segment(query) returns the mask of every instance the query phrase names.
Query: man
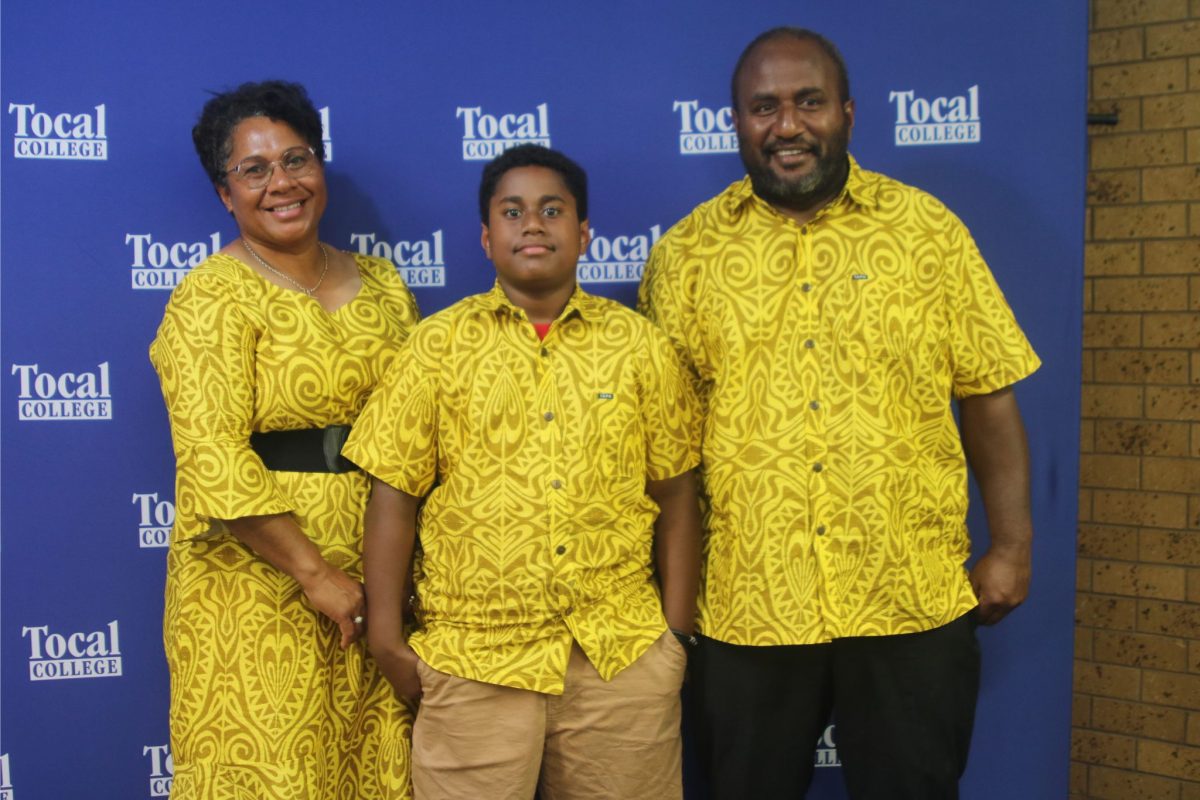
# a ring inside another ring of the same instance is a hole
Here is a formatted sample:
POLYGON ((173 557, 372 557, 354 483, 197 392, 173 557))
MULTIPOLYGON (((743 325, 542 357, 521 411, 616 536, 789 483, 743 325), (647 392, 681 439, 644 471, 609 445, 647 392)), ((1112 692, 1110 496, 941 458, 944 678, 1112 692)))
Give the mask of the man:
POLYGON ((640 308, 666 331, 693 373, 705 417, 702 462, 706 537, 699 614, 700 645, 693 656, 691 690, 701 761, 718 798, 786 798, 802 796, 812 777, 812 749, 832 711, 846 782, 853 798, 954 798, 967 755, 978 685, 978 653, 973 624, 994 624, 1025 598, 1029 579, 1031 529, 1026 438, 1011 386, 1040 365, 964 226, 936 198, 860 167, 846 152, 855 117, 845 65, 834 45, 812 31, 779 27, 756 38, 740 56, 732 81, 734 119, 747 176, 693 211, 655 245, 640 292, 640 308), (981 487, 992 544, 968 575, 967 488, 964 448, 981 487), (951 397, 959 399, 961 438, 952 414, 951 397))
POLYGON ((375 477, 365 525, 364 574, 372 612, 367 638, 381 669, 401 695, 421 699, 413 734, 413 793, 426 798, 540 797, 668 800, 681 797, 680 691, 693 630, 699 566, 699 516, 692 470, 699 460, 695 399, 669 342, 650 322, 612 301, 586 294, 576 284, 576 262, 588 239, 586 174, 559 152, 530 144, 508 150, 484 168, 479 194, 482 244, 498 275, 489 293, 466 298, 418 326, 395 368, 370 400, 345 447, 345 454, 375 477), (418 628, 406 643, 401 615, 421 498, 418 628))

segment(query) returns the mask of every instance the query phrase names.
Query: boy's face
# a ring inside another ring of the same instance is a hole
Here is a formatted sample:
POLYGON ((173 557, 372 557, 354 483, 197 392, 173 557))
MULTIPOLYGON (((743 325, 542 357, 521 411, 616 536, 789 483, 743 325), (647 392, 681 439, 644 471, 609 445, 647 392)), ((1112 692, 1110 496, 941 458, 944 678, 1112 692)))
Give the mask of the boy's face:
POLYGON ((576 201, 557 172, 545 166, 514 167, 503 175, 489 204, 488 223, 482 227, 481 242, 488 257, 493 262, 502 287, 540 293, 575 285, 576 265, 581 251, 588 245, 589 233, 587 221, 578 219, 576 201))

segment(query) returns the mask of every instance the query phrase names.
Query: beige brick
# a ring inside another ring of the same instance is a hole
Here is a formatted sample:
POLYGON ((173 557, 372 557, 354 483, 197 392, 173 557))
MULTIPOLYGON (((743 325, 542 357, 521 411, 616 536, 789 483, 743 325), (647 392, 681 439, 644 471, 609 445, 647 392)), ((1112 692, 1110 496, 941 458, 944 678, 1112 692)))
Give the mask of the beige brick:
MULTIPOLYGON (((1144 252, 1143 264, 1146 274, 1183 274, 1200 275, 1200 238, 1182 240, 1148 241, 1143 244, 1144 252)), ((1115 269, 1107 274, 1117 274, 1116 269, 1127 266, 1130 255, 1127 250, 1098 253, 1096 259, 1100 262, 1096 266, 1111 264, 1115 269)), ((1091 245, 1091 247, 1104 247, 1104 245, 1091 245)), ((1094 274, 1104 274, 1098 271, 1094 274)))
POLYGON ((1143 318, 1143 344, 1147 347, 1180 347, 1192 349, 1200 348, 1200 313, 1186 312, 1182 313, 1163 313, 1146 314, 1143 318))
POLYGON ((1200 130, 1190 130, 1186 132, 1186 145, 1185 150, 1187 163, 1195 163, 1200 162, 1200 130))
POLYGON ((1092 488, 1104 488, 1135 489, 1139 488, 1140 470, 1140 458, 1135 456, 1111 455, 1081 455, 1080 484, 1092 488))
POLYGON ((1087 489, 1081 489, 1079 492, 1077 518, 1081 523, 1091 521, 1092 491, 1087 489))
MULTIPOLYGON (((1093 308, 1094 278, 1085 278, 1083 282, 1083 309, 1084 313, 1091 312, 1093 308)), ((1083 366, 1083 382, 1089 382, 1090 378, 1086 377, 1089 373, 1089 369, 1091 365, 1087 362, 1087 353, 1085 353, 1085 362, 1083 366)))
MULTIPOLYGON (((1106 205, 1135 203, 1141 200, 1141 172, 1137 169, 1123 169, 1121 170, 1102 170, 1089 172, 1087 178, 1086 202, 1093 205, 1106 205)), ((1183 165, 1182 169, 1186 170, 1190 168, 1183 165)))
POLYGON ((1087 559, 1077 559, 1075 567, 1076 574, 1075 583, 1076 592, 1086 592, 1091 590, 1091 570, 1093 562, 1087 559))
POLYGON ((1093 660, 1093 630, 1089 628, 1076 627, 1074 630, 1074 650, 1075 658, 1085 660, 1093 660))
POLYGON ((1082 420, 1080 424, 1080 445, 1082 453, 1089 453, 1094 452, 1095 446, 1095 420, 1082 420))
POLYGON ((1195 458, 1200 458, 1200 423, 1191 425, 1191 446, 1190 455, 1195 458))
POLYGON ((1200 673, 1200 639, 1189 642, 1188 673, 1200 673))
POLYGON ((1190 568, 1187 573, 1187 588, 1186 601, 1195 604, 1200 604, 1200 568, 1190 568))
MULTIPOLYGON (((1158 166, 1185 163, 1185 138, 1182 131, 1174 130, 1161 132, 1128 134, 1094 137, 1090 141, 1091 169, 1095 170, 1131 167, 1158 166)), ((1187 155, 1192 154, 1189 132, 1187 155)), ((1200 141, 1196 148, 1200 152, 1200 141)))
POLYGON ((1189 745, 1200 745, 1200 712, 1191 712, 1188 717, 1185 740, 1189 745))
POLYGON ((1171 491, 1187 493, 1200 493, 1200 460, 1191 459, 1148 457, 1142 462, 1143 472, 1143 488, 1152 490, 1171 491))
POLYGON ((1077 539, 1077 549, 1080 557, 1086 557, 1132 561, 1138 558, 1139 530, 1133 527, 1095 524, 1080 524, 1077 539))
POLYGON ((1094 351, 1093 381, 1103 383, 1136 383, 1179 384, 1187 382, 1190 371, 1189 354, 1181 350, 1100 350, 1094 351))
MULTIPOLYGON (((1143 172, 1143 199, 1147 202, 1190 200, 1200 199, 1200 165, 1182 165, 1184 166, 1147 168, 1143 172)), ((1111 180, 1105 182, 1101 188, 1116 194, 1122 190, 1122 180, 1128 184, 1128 178, 1118 179, 1116 176, 1124 176, 1124 171, 1093 173, 1093 174, 1114 176, 1111 180)), ((1118 199, 1116 202, 1133 202, 1118 199)))
POLYGON ((1200 782, 1188 782, 1179 784, 1180 793, 1179 800, 1200 800, 1200 782))
POLYGON ((1082 417, 1087 418, 1099 417, 1106 418, 1127 418, 1142 417, 1143 411, 1144 389, 1136 386, 1121 386, 1102 384, 1090 384, 1082 387, 1082 417))
POLYGON ((1148 387, 1146 391, 1146 416, 1152 419, 1166 419, 1200 421, 1200 386, 1195 387, 1148 387))
POLYGON ((1185 495, 1139 491, 1102 490, 1094 492, 1093 515, 1095 521, 1118 524, 1141 525, 1153 527, 1182 528, 1187 518, 1187 499, 1185 495))
POLYGON ((1178 800, 1179 782, 1169 778, 1096 765, 1089 768, 1089 787, 1088 800, 1178 800))
POLYGON ((1200 781, 1200 748, 1191 747, 1184 745, 1146 740, 1138 741, 1136 765, 1138 770, 1146 772, 1169 776, 1191 781, 1200 781))
POLYGON ((1138 633, 1102 630, 1098 629, 1092 632, 1091 645, 1094 661, 1154 669, 1182 671, 1187 667, 1188 642, 1181 638, 1138 633))
MULTIPOLYGON (((1140 271, 1140 242, 1107 242, 1086 245, 1084 251, 1084 262, 1085 276, 1137 275, 1140 271)), ((1196 258, 1200 262, 1200 243, 1196 248, 1196 258)), ((1170 270, 1180 272, 1186 270, 1170 270)), ((1200 267, 1196 270, 1200 273, 1200 267)))
POLYGON ((1188 88, 1193 91, 1200 90, 1200 58, 1194 57, 1189 59, 1187 70, 1188 72, 1188 88))
POLYGON ((1169 238, 1186 236, 1188 232, 1188 208, 1186 203, 1161 203, 1150 205, 1112 207, 1098 207, 1093 209, 1094 221, 1094 236, 1097 240, 1120 239, 1131 239, 1151 237, 1169 238))
POLYGON ((1074 689, 1077 693, 1130 700, 1137 700, 1141 692, 1142 670, 1124 666, 1076 660, 1073 679, 1074 689))
POLYGON ((1137 132, 1141 130, 1142 98, 1138 97, 1111 98, 1100 101, 1088 101, 1088 114, 1116 115, 1116 125, 1091 125, 1087 127, 1087 136, 1092 137, 1102 137, 1137 132))
POLYGON ((1189 496, 1188 523, 1189 529, 1200 530, 1200 495, 1189 496))
POLYGON ((1071 762, 1069 765, 1069 773, 1068 800, 1075 800, 1077 797, 1080 800, 1086 800, 1087 787, 1088 765, 1080 763, 1071 762))
POLYGON ((1189 13, 1188 0, 1095 0, 1092 4, 1093 18, 1092 29, 1110 28, 1185 19, 1189 13))
POLYGON ((1181 709, 1101 697, 1095 697, 1092 704, 1092 727, 1101 730, 1131 734, 1136 736, 1178 742, 1183 741, 1186 727, 1186 712, 1181 709))
MULTIPOLYGON (((1090 65, 1099 65, 1142 60, 1143 54, 1143 31, 1139 28, 1126 28, 1101 31, 1090 34, 1088 48, 1088 60, 1090 65)), ((1166 43, 1160 47, 1169 46, 1173 40, 1166 31, 1158 33, 1157 40, 1166 43)), ((1183 49, 1173 52, 1164 52, 1163 56, 1175 56, 1189 52, 1183 49)), ((1165 25, 1158 27, 1165 28, 1174 27, 1165 25)))
POLYGON ((1141 119, 1142 128, 1147 131, 1195 127, 1200 124, 1200 91, 1190 91, 1190 92, 1144 98, 1142 102, 1141 119))
POLYGON ((1103 596, 1086 593, 1078 593, 1076 603, 1076 623, 1081 625, 1112 630, 1134 631, 1137 627, 1137 601, 1127 598, 1103 596))
MULTIPOLYGON (((1145 30, 1145 50, 1147 56, 1157 58, 1200 53, 1200 21, 1192 20, 1184 22, 1148 26, 1145 30)), ((1129 36, 1121 37, 1115 35, 1094 44, 1089 43, 1089 48, 1096 45, 1099 56, 1108 56, 1111 62, 1137 51, 1132 42, 1125 41, 1129 36)), ((1130 58, 1122 58, 1119 60, 1137 60, 1137 55, 1130 58)), ((1110 34, 1118 34, 1120 31, 1111 31, 1110 34)))
MULTIPOLYGON (((1160 601, 1138 600, 1137 615, 1137 629, 1142 632, 1189 638, 1194 637, 1200 628, 1200 605, 1160 601)), ((1189 648, 1189 669, 1200 668, 1200 664, 1194 663, 1193 654, 1189 648)))
POLYGON ((1085 207, 1084 222, 1084 236, 1085 242, 1090 242, 1093 238, 1093 232, 1094 228, 1093 219, 1093 210, 1089 207, 1085 207))
POLYGON ((1193 236, 1200 236, 1200 203, 1192 203, 1189 207, 1189 224, 1190 230, 1193 236))
POLYGON ((1100 314, 1092 313, 1084 316, 1083 325, 1083 347, 1138 347, 1141 343, 1141 316, 1132 314, 1100 314))
MULTIPOLYGON (((1200 310, 1200 276, 1194 276, 1190 278, 1189 307, 1192 310, 1200 310)), ((1200 382, 1200 374, 1193 370, 1193 382, 1200 382)), ((1195 365, 1195 360, 1192 361, 1195 365)))
POLYGON ((1094 279, 1094 308, 1099 312, 1187 310, 1188 298, 1188 285, 1186 276, 1148 278, 1126 277, 1106 277, 1094 279))
MULTIPOLYGON (((1168 530, 1142 529, 1138 535, 1138 560, 1145 562, 1174 564, 1186 566, 1200 566, 1200 533, 1186 530, 1168 530)), ((1200 631, 1196 632, 1200 639, 1200 631)))
POLYGON ((1072 726, 1077 727, 1090 727, 1090 718, 1091 696, 1077 693, 1074 693, 1072 700, 1072 726))
POLYGON ((1092 98, 1099 100, 1108 98, 1155 95, 1185 92, 1188 86, 1188 62, 1186 58, 1174 58, 1115 65, 1094 67, 1092 71, 1092 98))
POLYGON ((1129 737, 1087 730, 1073 730, 1072 735, 1071 757, 1075 760, 1086 763, 1117 767, 1132 768, 1136 763, 1136 740, 1129 737))
POLYGON ((1096 420, 1096 451, 1102 453, 1117 453, 1140 455, 1183 456, 1189 453, 1189 424, 1185 422, 1157 422, 1138 420, 1096 420))
POLYGON ((1107 561, 1098 561, 1093 564, 1091 590, 1096 593, 1121 595, 1182 601, 1186 599, 1186 568, 1171 566, 1135 564, 1107 561))

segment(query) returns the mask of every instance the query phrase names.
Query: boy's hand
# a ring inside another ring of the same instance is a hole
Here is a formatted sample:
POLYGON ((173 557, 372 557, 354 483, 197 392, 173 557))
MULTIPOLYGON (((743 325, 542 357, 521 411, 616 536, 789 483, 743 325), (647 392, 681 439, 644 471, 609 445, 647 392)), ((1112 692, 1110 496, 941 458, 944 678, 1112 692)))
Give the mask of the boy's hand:
POLYGON ((382 673, 403 701, 412 708, 421 702, 422 689, 417 669, 419 657, 407 643, 400 643, 388 653, 376 653, 375 657, 382 673))

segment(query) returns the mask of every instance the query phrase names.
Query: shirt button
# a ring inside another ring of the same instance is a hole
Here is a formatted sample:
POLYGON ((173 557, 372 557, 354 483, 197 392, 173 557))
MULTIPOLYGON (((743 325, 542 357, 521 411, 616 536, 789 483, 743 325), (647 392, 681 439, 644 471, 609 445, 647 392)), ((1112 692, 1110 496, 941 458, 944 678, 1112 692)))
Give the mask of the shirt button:
POLYGON ((809 408, 814 411, 820 409, 820 403, 814 400, 809 402, 809 408))
POLYGON ((813 471, 818 473, 823 470, 823 466, 819 461, 813 465, 813 471))
POLYGON ((553 479, 550 484, 552 488, 557 490, 562 488, 562 481, 558 479, 553 479))
POLYGON ((824 535, 826 532, 826 526, 822 525, 818 525, 815 532, 819 535, 824 535))
POLYGON ((570 616, 573 612, 573 607, 569 606, 562 611, 563 616, 570 616))
POLYGON ((810 349, 815 348, 815 341, 812 339, 807 339, 804 343, 805 348, 810 349))
POLYGON ((812 284, 808 282, 804 282, 801 286, 802 292, 810 292, 813 288, 812 284))
POLYGON ((554 413, 551 411, 546 411, 543 416, 545 421, 549 422, 554 419, 554 413))
POLYGON ((548 348, 543 346, 540 352, 541 356, 545 357, 549 357, 550 352, 548 348))
POLYGON ((558 545, 555 552, 559 555, 563 555, 566 551, 566 547, 562 545, 558 545))

